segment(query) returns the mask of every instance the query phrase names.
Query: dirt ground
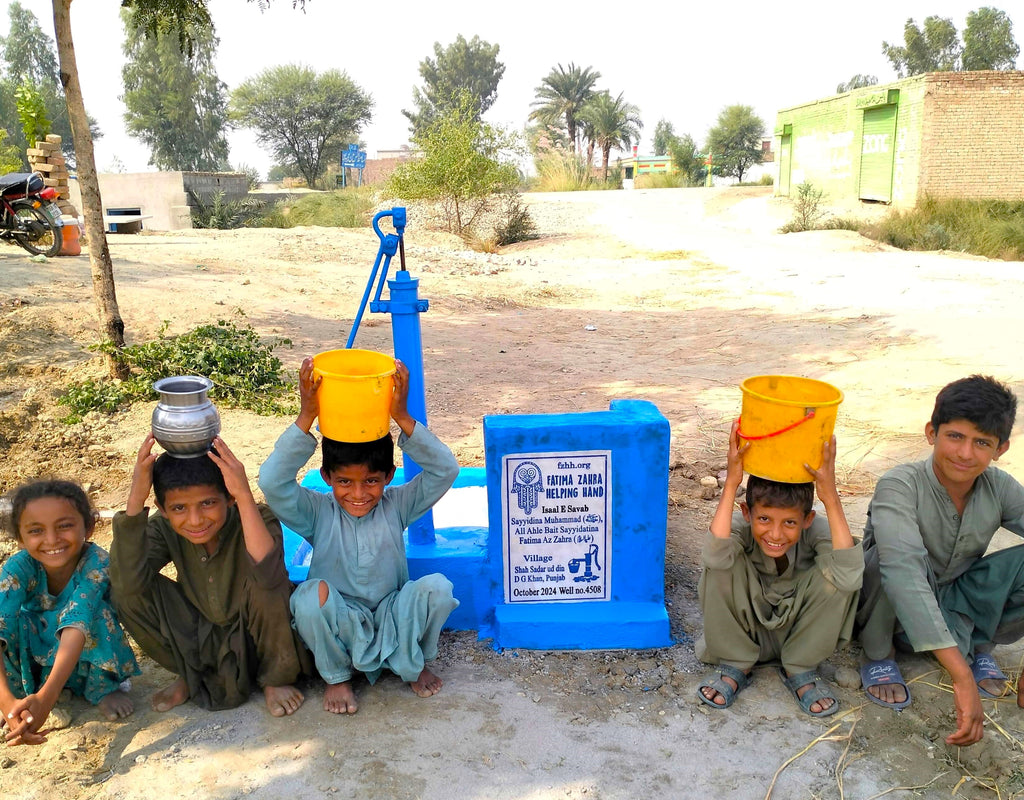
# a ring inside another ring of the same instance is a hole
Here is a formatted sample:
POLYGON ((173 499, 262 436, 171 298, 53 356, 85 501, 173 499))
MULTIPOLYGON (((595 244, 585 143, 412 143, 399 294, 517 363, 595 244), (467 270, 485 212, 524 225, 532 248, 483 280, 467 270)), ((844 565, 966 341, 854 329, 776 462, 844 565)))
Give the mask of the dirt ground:
MULTIPOLYGON (((891 465, 925 455, 924 426, 937 388, 971 372, 992 373, 1023 392, 1022 263, 995 262, 954 253, 905 253, 842 231, 779 235, 790 207, 761 188, 611 192, 528 196, 542 236, 494 255, 470 252, 454 237, 423 230, 413 213, 406 236, 408 264, 431 308, 422 318, 430 424, 466 466, 483 464, 482 415, 602 410, 615 398, 644 398, 655 402, 673 425, 665 586, 675 646, 644 652, 498 652, 472 632, 444 633, 438 665, 446 688, 431 700, 418 699, 396 678, 357 687, 361 711, 350 719, 324 713, 320 682, 305 684, 307 702, 292 718, 272 719, 258 697, 234 712, 206 713, 188 704, 163 715, 149 710, 148 696, 171 678, 147 659, 134 685, 135 715, 110 724, 83 701, 72 700, 73 723, 40 747, 0 751, 0 797, 137 798, 156 789, 164 797, 545 798, 730 797, 825 798, 1024 797, 1024 713, 1011 700, 984 702, 990 719, 981 745, 949 749, 942 740, 954 728, 948 682, 929 659, 904 657, 915 703, 900 715, 871 704, 856 689, 838 688, 843 712, 822 722, 802 715, 771 667, 757 670, 755 682, 727 712, 708 709, 694 698, 703 668, 692 654, 701 623, 695 599, 699 544, 715 503, 701 497, 700 478, 721 470, 728 423, 739 412, 739 381, 753 374, 790 373, 826 379, 846 392, 837 427, 843 493, 853 528, 859 531, 875 479, 891 465)), ((250 324, 266 337, 288 337, 294 346, 278 351, 291 371, 305 355, 343 345, 378 246, 373 232, 306 228, 110 237, 120 306, 132 342, 220 319, 250 324)), ((56 400, 66 382, 103 372, 88 347, 97 337, 87 256, 36 263, 9 246, 0 250, 0 492, 39 474, 58 474, 89 484, 96 507, 109 512, 125 502, 135 450, 147 430, 152 403, 66 426, 56 400)), ((254 474, 288 420, 222 408, 223 435, 254 474)), ((362 323, 357 346, 390 350, 388 321, 374 317, 362 323)), ((827 678, 858 661, 854 644, 821 667, 827 678)), ((1024 648, 996 649, 1006 672, 1019 673, 1024 648)), ((1011 448, 1000 464, 1024 477, 1024 448, 1011 448)), ((110 543, 106 523, 96 538, 110 543)))

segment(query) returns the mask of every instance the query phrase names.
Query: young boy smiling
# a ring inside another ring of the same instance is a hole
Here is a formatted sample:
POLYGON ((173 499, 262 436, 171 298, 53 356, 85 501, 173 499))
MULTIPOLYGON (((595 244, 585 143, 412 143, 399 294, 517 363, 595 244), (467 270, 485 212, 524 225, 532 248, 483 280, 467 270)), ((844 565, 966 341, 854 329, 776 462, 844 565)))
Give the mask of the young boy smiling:
POLYGON ((273 716, 290 715, 303 703, 303 695, 293 684, 302 672, 311 672, 309 657, 291 626, 289 599, 292 587, 284 565, 281 526, 267 508, 255 503, 243 466, 218 436, 210 453, 193 458, 178 458, 166 453, 158 457, 152 451, 155 440, 150 433, 139 450, 126 510, 114 515, 110 570, 113 600, 123 624, 146 654, 178 678, 152 697, 152 706, 164 712, 190 699, 203 708, 215 710, 235 707, 246 701, 255 687, 262 688, 268 709, 273 716), (152 487, 160 514, 149 516, 146 504, 152 487), (168 562, 174 562, 177 581, 158 573, 168 562))
POLYGON ((356 713, 358 706, 351 682, 354 671, 364 672, 372 684, 386 667, 401 677, 420 698, 438 693, 443 682, 425 666, 436 656, 439 631, 458 602, 453 596, 452 582, 437 572, 410 581, 403 532, 439 500, 458 477, 459 466, 450 450, 407 412, 409 369, 397 361, 390 415, 402 432, 397 444, 413 457, 423 471, 407 483, 384 491, 394 475, 394 445, 390 433, 376 441, 351 443, 323 439, 321 475, 331 490, 327 495, 297 485, 296 474, 316 450, 316 439, 308 432, 319 414, 319 379, 314 380, 312 358, 306 358, 299 369, 300 411, 295 422, 280 436, 271 455, 261 468, 259 482, 272 508, 286 525, 309 541, 313 547, 308 580, 299 587, 291 599, 296 628, 313 653, 317 669, 327 684, 323 704, 328 713, 356 713))
POLYGON ((703 569, 698 588, 704 619, 704 632, 695 649, 699 659, 718 666, 698 687, 698 699, 714 708, 730 707, 737 694, 748 685, 754 664, 773 659, 781 659, 783 681, 806 713, 821 717, 838 711, 838 699, 816 673, 817 665, 851 636, 863 565, 862 549, 852 538, 835 484, 835 438, 823 446, 823 463, 817 471, 805 465, 813 483, 787 484, 750 476, 740 514, 732 513, 743 474, 742 457, 750 443, 741 444, 736 423, 731 430, 725 485, 702 552, 703 569), (815 489, 825 510, 827 523, 812 508, 815 489))
MULTIPOLYGON (((867 663, 862 668, 862 678, 869 700, 899 710, 910 703, 910 693, 893 657, 895 643, 918 652, 930 650, 952 679, 957 728, 945 741, 951 745, 967 746, 982 739, 984 714, 980 697, 1000 697, 1008 690, 1006 678, 991 655, 993 644, 1017 641, 1024 632, 1024 544, 985 556, 990 541, 1000 526, 1024 537, 1024 485, 991 464, 1007 451, 1016 411, 1016 397, 1007 387, 990 377, 975 375, 949 383, 939 393, 924 433, 933 453, 924 461, 896 466, 879 480, 870 505, 864 539, 865 575, 857 621, 867 663)), ((1017 705, 1024 705, 1024 676, 1018 683, 1017 705)))

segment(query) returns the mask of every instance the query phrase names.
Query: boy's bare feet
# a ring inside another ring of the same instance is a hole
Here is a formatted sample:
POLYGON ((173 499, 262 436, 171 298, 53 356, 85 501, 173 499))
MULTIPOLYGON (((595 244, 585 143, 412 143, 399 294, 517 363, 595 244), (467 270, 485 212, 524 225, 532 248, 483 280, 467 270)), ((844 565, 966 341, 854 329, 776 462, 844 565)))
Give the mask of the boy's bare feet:
POLYGON ((413 691, 417 696, 425 698, 430 697, 439 692, 442 687, 443 683, 441 679, 426 668, 424 668, 416 681, 410 682, 410 685, 413 691))
POLYGON ((267 707, 272 716, 279 717, 292 714, 300 707, 304 700, 304 696, 296 687, 289 685, 275 687, 269 686, 264 686, 264 694, 267 707))
POLYGON ((154 694, 151 699, 151 704, 153 709, 158 712, 166 712, 177 706, 182 704, 188 700, 188 688, 184 678, 179 677, 171 684, 154 694))
POLYGON ((897 704, 905 702, 907 698, 907 694, 906 687, 900 684, 880 684, 866 687, 866 692, 887 704, 897 704))
POLYGON ((328 684, 324 697, 323 706, 326 711, 337 714, 354 714, 359 708, 350 681, 344 681, 337 684, 328 684))
POLYGON ((112 721, 129 716, 134 710, 134 705, 129 695, 125 692, 119 689, 112 692, 101 699, 98 704, 98 708, 108 721, 112 721))

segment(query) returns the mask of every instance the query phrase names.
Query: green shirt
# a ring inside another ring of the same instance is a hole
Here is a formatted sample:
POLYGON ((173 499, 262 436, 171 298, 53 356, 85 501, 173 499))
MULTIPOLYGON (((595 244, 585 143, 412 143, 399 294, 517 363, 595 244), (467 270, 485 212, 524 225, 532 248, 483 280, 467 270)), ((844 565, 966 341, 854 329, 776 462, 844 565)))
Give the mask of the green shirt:
POLYGON ((952 583, 983 555, 996 531, 1002 527, 1024 537, 1024 487, 1009 474, 991 465, 976 479, 961 517, 946 490, 937 480, 930 457, 924 461, 898 466, 886 473, 878 482, 869 508, 864 537, 864 550, 877 547, 882 585, 911 644, 917 652, 957 646, 946 625, 937 600, 942 587, 952 583))
POLYGON ((243 579, 249 576, 262 588, 275 589, 288 580, 284 559, 280 524, 267 507, 261 504, 260 512, 274 541, 274 548, 260 563, 254 562, 246 548, 237 506, 232 506, 223 528, 219 531, 217 547, 211 556, 202 544, 196 544, 175 533, 167 519, 159 512, 150 516, 147 508, 133 517, 119 511, 112 520, 113 532, 110 565, 111 586, 124 603, 131 595, 143 593, 166 563, 173 562, 177 572, 177 580, 189 602, 196 607, 202 616, 214 625, 226 626, 237 620, 243 601, 243 579))

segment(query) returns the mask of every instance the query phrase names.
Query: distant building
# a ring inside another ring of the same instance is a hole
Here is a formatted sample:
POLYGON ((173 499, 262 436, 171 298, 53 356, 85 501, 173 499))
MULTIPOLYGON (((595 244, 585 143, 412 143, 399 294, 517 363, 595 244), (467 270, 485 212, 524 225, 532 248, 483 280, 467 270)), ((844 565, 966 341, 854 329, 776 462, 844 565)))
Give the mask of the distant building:
POLYGON ((856 199, 913 208, 922 198, 985 198, 1019 200, 1024 194, 1024 71, 981 71, 927 73, 879 86, 873 86, 779 111, 774 131, 778 144, 776 195, 790 196, 799 183, 810 182, 834 199, 856 199))

